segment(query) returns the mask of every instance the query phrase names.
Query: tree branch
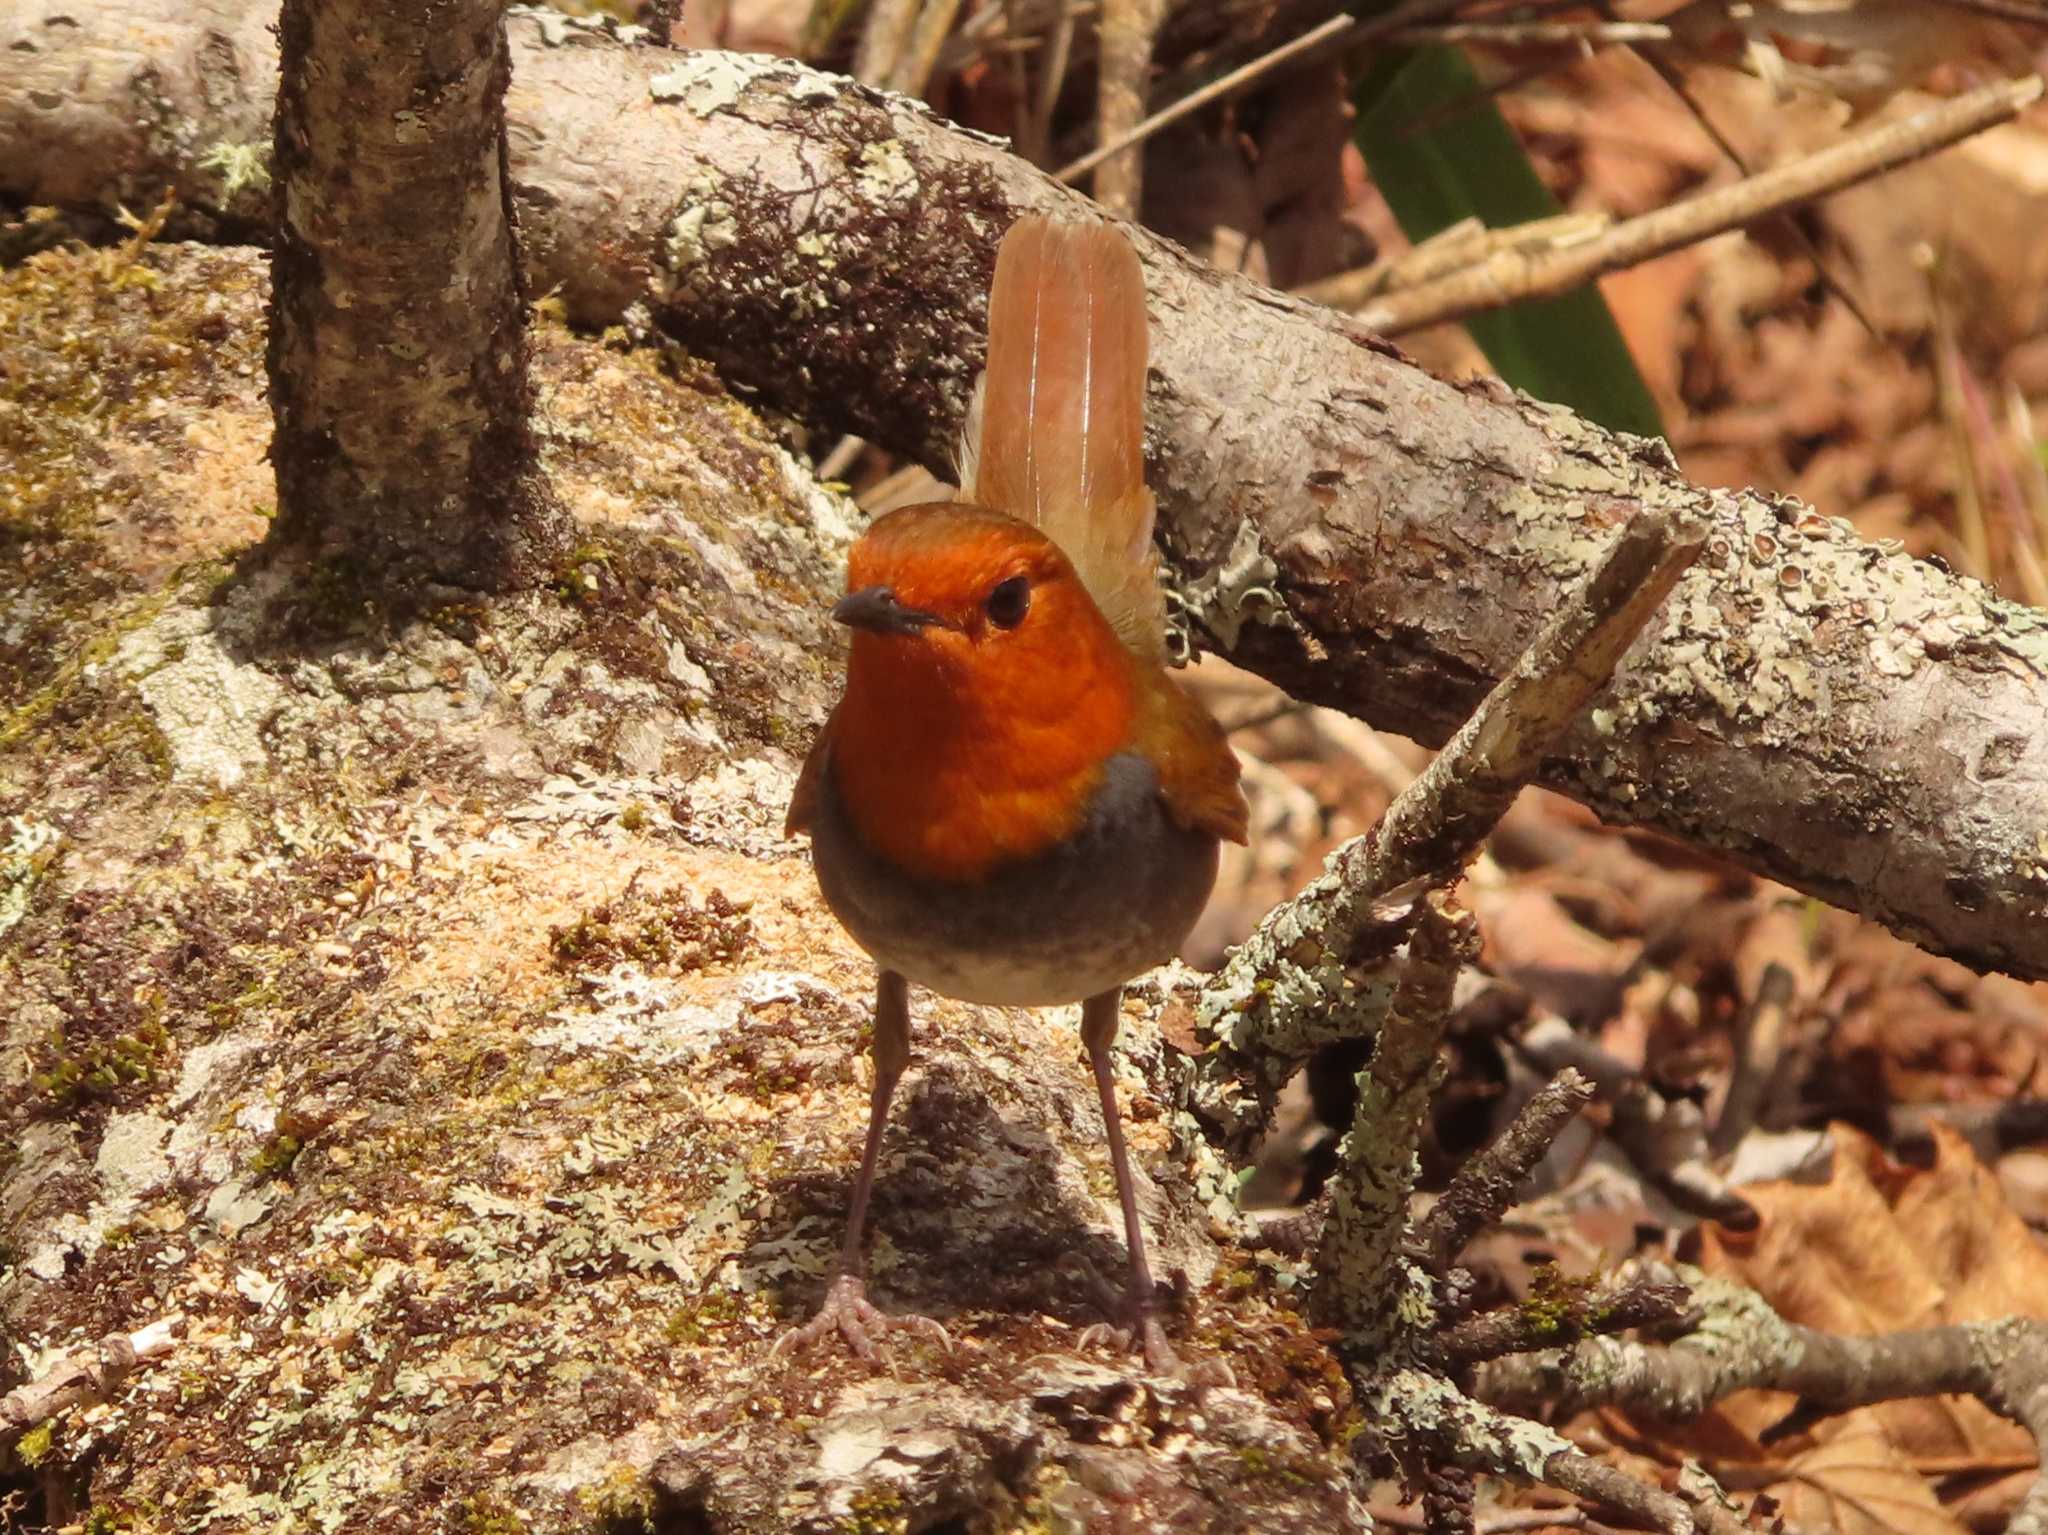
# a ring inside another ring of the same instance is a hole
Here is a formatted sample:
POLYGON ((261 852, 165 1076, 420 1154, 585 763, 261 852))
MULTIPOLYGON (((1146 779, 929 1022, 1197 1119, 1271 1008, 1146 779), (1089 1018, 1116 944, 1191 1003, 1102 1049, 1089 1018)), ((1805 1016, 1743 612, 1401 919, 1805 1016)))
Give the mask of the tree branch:
POLYGON ((1498 1221, 1514 1201, 1515 1195, 1568 1124, 1596 1096, 1592 1082, 1569 1067, 1529 1099, 1508 1129, 1463 1165, 1430 1212, 1416 1223, 1413 1241, 1439 1273, 1447 1268, 1471 1240, 1498 1221))
MULTIPOLYGON (((1603 1337, 1584 1341, 1568 1351, 1525 1355, 1481 1367, 1476 1387, 1479 1397, 1513 1412, 1549 1409, 1566 1416, 1592 1405, 1612 1406, 1670 1421, 1696 1417, 1736 1390, 1765 1389, 1796 1393, 1810 1406, 1833 1412, 1909 1397, 1967 1393, 2028 1429, 2040 1447, 2048 1444, 2048 1323, 2018 1319, 1970 1323, 1869 1337, 1842 1337, 1784 1321, 1752 1290, 1693 1270, 1670 1270, 1661 1276, 1688 1285, 1703 1316, 1694 1335, 1663 1348, 1603 1337)), ((2032 1485, 2007 1530, 2048 1531, 2048 1472, 2032 1485)))
POLYGON ((143 1361, 168 1353, 184 1316, 175 1312, 132 1332, 108 1334, 95 1346, 66 1355, 30 1381, 0 1397, 0 1448, 11 1449, 21 1433, 67 1408, 107 1393, 143 1361))
POLYGON ((1416 1153, 1434 1087, 1441 1076, 1440 1052, 1457 973, 1478 953, 1477 927, 1471 913, 1434 891, 1422 902, 1400 984, 1372 1055, 1358 1075, 1359 1100, 1332 1178, 1332 1200, 1316 1258, 1313 1300, 1317 1313, 1343 1330, 1346 1356, 1355 1359, 1385 1358, 1404 1331, 1398 1300, 1406 1288, 1390 1273, 1406 1232, 1417 1161, 1416 1153))
MULTIPOLYGON (((1652 637, 1546 763, 1542 779, 1618 822, 1651 825, 1848 908, 1966 963, 2048 977, 2048 862, 2036 840, 2048 817, 2048 620, 1788 501, 1687 485, 1661 445, 1621 438, 1489 384, 1455 387, 1427 377, 1346 318, 1204 267, 1135 230, 1154 302, 1152 477, 1189 617, 1234 658, 1296 694, 1433 742, 1445 739, 1514 660, 1614 529, 1654 506, 1711 521, 1707 554, 1681 584, 1652 637)), ((533 290, 555 287, 579 323, 607 325, 639 301, 671 332, 780 408, 945 465, 980 357, 984 298, 1001 229, 1028 209, 1086 214, 1088 204, 989 141, 948 128, 916 107, 790 63, 635 47, 592 24, 526 11, 512 16, 511 164, 533 290)), ((275 60, 259 0, 140 0, 112 14, 29 0, 0 19, 0 196, 100 209, 155 200, 166 180, 215 220, 247 211, 206 156, 223 143, 260 136, 275 60)))

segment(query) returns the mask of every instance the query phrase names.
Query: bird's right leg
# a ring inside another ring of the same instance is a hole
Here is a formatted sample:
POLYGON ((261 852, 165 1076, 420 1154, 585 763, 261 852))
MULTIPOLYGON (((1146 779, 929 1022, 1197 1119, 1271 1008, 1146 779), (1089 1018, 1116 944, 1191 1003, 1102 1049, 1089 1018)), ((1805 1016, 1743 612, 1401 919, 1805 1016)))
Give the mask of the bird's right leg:
POLYGON ((950 1347, 944 1328, 929 1318, 914 1315, 892 1316, 877 1309, 865 1296, 862 1258, 864 1227, 892 1095, 909 1059, 909 1018, 906 981, 902 975, 884 968, 878 975, 872 1054, 874 1073, 869 1122, 861 1164, 854 1185, 845 1233, 835 1273, 817 1317, 788 1333, 774 1346, 777 1353, 790 1344, 805 1345, 836 1330, 863 1361, 875 1359, 872 1335, 904 1328, 919 1329, 950 1347))

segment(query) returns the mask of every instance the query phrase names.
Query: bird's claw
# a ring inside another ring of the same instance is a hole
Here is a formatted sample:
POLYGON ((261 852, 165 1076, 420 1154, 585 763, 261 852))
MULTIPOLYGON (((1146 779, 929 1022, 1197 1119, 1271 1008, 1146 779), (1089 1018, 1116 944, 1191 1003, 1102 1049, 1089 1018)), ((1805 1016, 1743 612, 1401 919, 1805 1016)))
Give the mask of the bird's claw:
POLYGON ((1101 1346, 1118 1353, 1141 1352, 1148 1373, 1180 1380, 1194 1386, 1235 1386, 1235 1377, 1228 1365, 1219 1359, 1184 1362, 1169 1343, 1157 1317, 1147 1314, 1140 1318, 1135 1328, 1100 1322, 1087 1327, 1078 1335, 1078 1345, 1083 1348, 1101 1346))
POLYGON ((854 1275, 842 1274, 832 1282, 817 1315, 810 1321, 785 1333, 771 1349, 770 1359, 780 1356, 787 1347, 805 1347, 836 1331, 863 1363, 876 1363, 875 1338, 893 1331, 917 1332, 950 1353, 953 1342, 943 1326, 931 1318, 915 1314, 892 1315, 882 1311, 866 1298, 863 1282, 854 1275))

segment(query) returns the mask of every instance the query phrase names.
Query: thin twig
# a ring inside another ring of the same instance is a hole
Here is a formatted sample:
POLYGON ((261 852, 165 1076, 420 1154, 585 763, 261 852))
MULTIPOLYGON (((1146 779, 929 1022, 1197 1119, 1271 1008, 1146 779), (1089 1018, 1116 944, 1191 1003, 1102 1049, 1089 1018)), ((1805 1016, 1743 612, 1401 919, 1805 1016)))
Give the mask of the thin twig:
MULTIPOLYGON (((1566 293, 1605 273, 1628 267, 1869 179, 2013 118, 2044 94, 2039 75, 1988 85, 1899 121, 1882 125, 1820 152, 1725 187, 1713 189, 1614 226, 1598 237, 1560 250, 1495 249, 1483 262, 1449 277, 1381 297, 1356 311, 1360 322, 1389 336, 1513 303, 1566 293)), ((1311 296, 1342 304, 1346 274, 1317 285, 1311 296)))
POLYGON ((1672 35, 1670 27, 1661 23, 1609 22, 1458 22, 1406 28, 1391 35, 1388 41, 1404 47, 1476 43, 1504 49, 1539 47, 1571 47, 1588 49, 1618 45, 1670 42, 1672 35))
POLYGON ((1333 854, 1331 869, 1357 877, 1356 893, 1370 899, 1468 860, 1541 765, 1543 756, 1607 682, 1631 644, 1705 545, 1706 527, 1648 508, 1624 527, 1586 584, 1566 602, 1521 658, 1365 840, 1333 854))
POLYGON ((1566 1451, 1549 1457, 1541 1479, 1549 1485, 1626 1513, 1669 1535, 1753 1535, 1745 1521, 1727 1510, 1704 1500, 1688 1501, 1656 1489, 1579 1451, 1566 1451))
POLYGON ((1187 116, 1240 91, 1271 72, 1304 57, 1348 32, 1355 23, 1347 16, 1337 16, 1296 39, 1198 89, 1120 133, 1105 138, 1098 146, 1055 172, 1060 181, 1073 184, 1111 156, 1138 145, 1187 116))
POLYGON ((1686 1315, 1691 1291, 1681 1283, 1633 1275, 1576 1293, 1548 1293, 1541 1308, 1509 1305, 1468 1318, 1442 1333, 1437 1342, 1447 1368, 1454 1370, 1521 1352, 1570 1346, 1583 1338, 1672 1323, 1686 1315))
MULTIPOLYGON (((1554 1528, 1581 1529, 1588 1528, 1589 1520, 1583 1509, 1571 1507, 1496 1510, 1477 1514, 1475 1527, 1478 1535, 1520 1535, 1524 1532, 1554 1528)), ((1375 1526, 1407 1531, 1424 1531, 1427 1527, 1425 1516, 1419 1510, 1375 1503, 1366 1510, 1375 1526)))
POLYGON ((1034 163, 1042 163, 1050 154, 1052 125, 1066 77, 1076 25, 1075 7, 1071 0, 1061 0, 1039 65, 1035 93, 1030 109, 1028 146, 1034 163))
POLYGON ((1738 1033, 1733 1076, 1721 1113, 1709 1141, 1709 1149, 1718 1156, 1730 1152, 1756 1126, 1776 1080, 1784 1053, 1789 1015, 1796 987, 1790 970, 1775 961, 1766 967, 1754 999, 1744 1015, 1738 1033))
POLYGON ((1645 1179, 1683 1210, 1745 1230, 1755 1226, 1756 1213, 1710 1166, 1704 1123, 1695 1104, 1661 1094, 1635 1070, 1578 1033, 1563 1019, 1542 1013, 1513 1040, 1516 1049, 1541 1070, 1558 1071, 1571 1067, 1589 1076, 1612 1111, 1609 1136, 1645 1179))
POLYGON ((1593 1082, 1569 1067, 1529 1099, 1508 1129, 1459 1169, 1449 1188, 1415 1227, 1411 1243, 1437 1272, 1442 1272, 1477 1234, 1497 1222, 1562 1131, 1597 1095, 1593 1082))
MULTIPOLYGON (((1637 54, 1687 110, 1697 125, 1744 178, 1753 174, 1751 165, 1713 120, 1703 103, 1695 96, 1683 72, 1659 49, 1646 49, 1637 54)), ((1823 285, 1874 339, 1881 334, 1848 284, 1836 276, 1815 239, 1796 218, 1787 213, 1774 216, 1770 226, 1789 235, 1806 253, 1823 285)), ((1603 3, 1603 11, 1612 9, 1603 3)))
POLYGON ((816 468, 816 477, 821 481, 839 481, 858 459, 867 446, 865 439, 855 434, 843 435, 816 468))

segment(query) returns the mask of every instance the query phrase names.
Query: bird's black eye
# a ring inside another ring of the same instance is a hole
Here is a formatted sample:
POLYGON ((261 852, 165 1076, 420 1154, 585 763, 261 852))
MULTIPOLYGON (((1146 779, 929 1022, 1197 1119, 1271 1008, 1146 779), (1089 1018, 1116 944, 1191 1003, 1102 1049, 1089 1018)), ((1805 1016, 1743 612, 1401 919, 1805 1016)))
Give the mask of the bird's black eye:
POLYGON ((1030 607, 1030 586, 1026 576, 1018 575, 1002 581, 994 587, 985 601, 984 608, 991 622, 1001 629, 1012 629, 1022 622, 1030 607))

